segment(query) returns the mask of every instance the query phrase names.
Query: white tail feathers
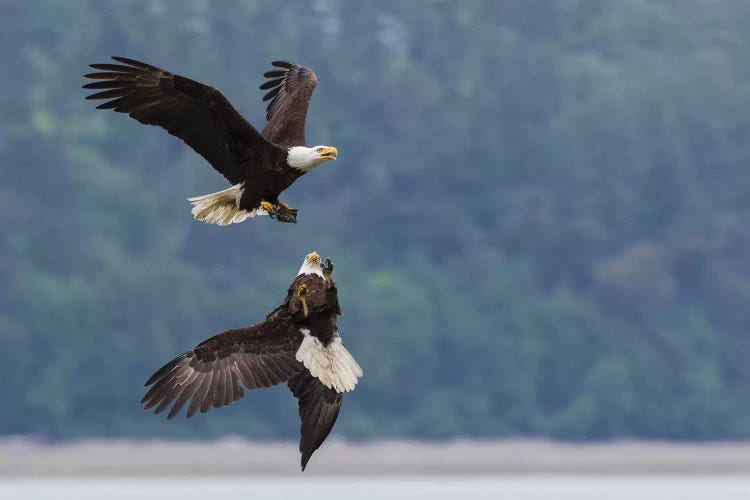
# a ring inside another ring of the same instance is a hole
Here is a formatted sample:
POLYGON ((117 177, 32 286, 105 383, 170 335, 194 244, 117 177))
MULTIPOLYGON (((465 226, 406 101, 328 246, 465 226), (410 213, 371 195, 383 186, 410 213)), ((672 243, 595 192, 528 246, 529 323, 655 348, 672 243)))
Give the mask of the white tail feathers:
POLYGON ((268 214, 262 209, 257 209, 250 211, 242 210, 239 206, 241 197, 244 189, 242 184, 237 184, 225 190, 205 195, 189 198, 188 199, 193 205, 191 212, 196 220, 219 225, 228 225, 232 223, 239 223, 250 217, 268 214))
POLYGON ((318 338, 310 335, 310 330, 303 327, 300 331, 305 335, 296 355, 296 359, 304 364, 313 376, 319 379, 322 384, 340 393, 353 390, 363 373, 361 368, 344 346, 339 336, 337 334, 328 346, 324 346, 318 338))

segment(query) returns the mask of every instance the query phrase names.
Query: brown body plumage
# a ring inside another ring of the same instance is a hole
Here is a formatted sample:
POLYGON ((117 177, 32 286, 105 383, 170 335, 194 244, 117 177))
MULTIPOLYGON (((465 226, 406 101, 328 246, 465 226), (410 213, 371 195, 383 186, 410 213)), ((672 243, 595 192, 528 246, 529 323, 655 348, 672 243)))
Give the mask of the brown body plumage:
POLYGON ((97 109, 109 109, 126 114, 143 124, 160 126, 183 141, 202 156, 237 189, 191 199, 196 206, 193 212, 197 219, 222 224, 241 221, 260 213, 279 216, 279 220, 296 222, 296 210, 279 201, 279 194, 311 168, 324 161, 335 159, 336 149, 326 146, 314 148, 319 156, 311 165, 295 165, 290 156, 290 148, 308 148, 305 139, 305 123, 309 102, 317 83, 316 74, 311 70, 290 62, 276 61, 272 63, 278 69, 265 73, 270 80, 260 88, 270 89, 263 100, 271 100, 267 110, 268 123, 261 134, 242 117, 218 89, 142 62, 122 57, 113 57, 119 64, 91 64, 98 71, 83 76, 98 81, 84 85, 86 89, 100 90, 86 99, 106 99, 97 109))
POLYGON ((244 328, 228 330, 200 343, 196 348, 179 356, 162 367, 145 384, 151 387, 142 400, 146 410, 154 408, 157 414, 171 407, 168 418, 174 418, 187 404, 187 416, 231 404, 242 397, 245 389, 269 387, 285 382, 299 401, 299 411, 302 422, 300 444, 303 471, 313 452, 322 444, 336 421, 344 391, 353 389, 361 370, 341 344, 336 319, 341 314, 335 283, 323 274, 319 257, 314 252, 307 256, 302 269, 291 285, 283 304, 268 314, 263 322, 244 328), (335 380, 325 370, 343 371, 353 375, 347 380, 335 380), (330 366, 321 366, 313 358, 330 356, 330 366), (313 350, 312 358, 299 354, 313 350))

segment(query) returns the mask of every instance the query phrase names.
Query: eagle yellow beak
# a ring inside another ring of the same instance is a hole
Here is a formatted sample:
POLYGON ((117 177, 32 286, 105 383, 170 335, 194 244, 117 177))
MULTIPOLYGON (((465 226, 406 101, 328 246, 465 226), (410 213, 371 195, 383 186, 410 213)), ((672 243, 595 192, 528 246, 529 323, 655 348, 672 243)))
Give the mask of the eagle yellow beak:
POLYGON ((325 160, 335 160, 338 158, 336 158, 338 153, 337 149, 334 147, 326 147, 319 153, 320 157, 325 160))
POLYGON ((313 252, 307 255, 305 259, 306 264, 307 263, 313 263, 317 265, 321 265, 321 257, 314 250, 313 252))

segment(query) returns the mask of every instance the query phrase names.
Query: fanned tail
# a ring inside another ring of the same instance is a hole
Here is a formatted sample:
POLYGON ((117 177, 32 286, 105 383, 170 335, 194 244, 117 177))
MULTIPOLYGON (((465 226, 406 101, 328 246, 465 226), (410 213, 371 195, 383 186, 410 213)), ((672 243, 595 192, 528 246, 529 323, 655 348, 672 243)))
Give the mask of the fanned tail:
POLYGON ((191 212, 196 220, 203 221, 207 223, 222 225, 228 225, 232 223, 238 223, 243 221, 249 217, 254 217, 257 215, 266 215, 265 210, 259 209, 255 209, 251 211, 247 211, 240 208, 240 200, 244 189, 241 183, 225 190, 196 197, 188 198, 193 206, 191 212))
POLYGON ((340 393, 354 390, 359 378, 363 376, 363 371, 357 362, 344 346, 337 332, 331 342, 326 346, 315 336, 310 335, 310 329, 303 328, 299 330, 303 335, 303 340, 296 353, 296 359, 301 362, 310 372, 312 376, 317 378, 323 385, 340 393))

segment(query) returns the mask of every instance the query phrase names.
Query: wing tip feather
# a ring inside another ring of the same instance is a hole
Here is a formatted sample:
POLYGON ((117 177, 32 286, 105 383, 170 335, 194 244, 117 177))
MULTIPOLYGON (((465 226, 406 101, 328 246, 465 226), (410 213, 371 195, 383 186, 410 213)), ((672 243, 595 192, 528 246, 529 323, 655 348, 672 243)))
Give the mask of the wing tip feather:
POLYGON ((277 67, 290 69, 294 67, 295 65, 296 64, 290 61, 281 60, 271 61, 271 65, 277 67))

